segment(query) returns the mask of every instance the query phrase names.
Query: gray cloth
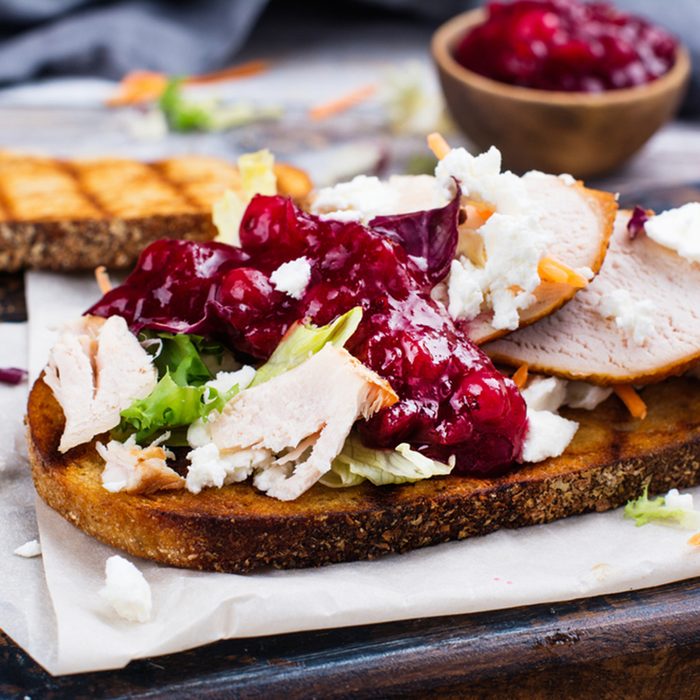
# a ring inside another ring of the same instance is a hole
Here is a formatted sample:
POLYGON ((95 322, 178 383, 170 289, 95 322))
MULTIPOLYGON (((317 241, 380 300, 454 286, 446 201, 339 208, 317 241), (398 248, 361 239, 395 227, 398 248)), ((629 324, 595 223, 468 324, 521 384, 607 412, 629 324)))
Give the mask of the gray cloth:
POLYGON ((266 4, 266 0, 193 0, 172 3, 143 0, 94 4, 76 0, 0 0, 0 22, 6 34, 0 45, 0 82, 18 82, 42 75, 63 73, 99 75, 116 78, 135 68, 151 69, 174 74, 203 72, 223 65, 230 60, 247 36, 266 4), (8 29, 13 25, 21 29, 9 35, 8 29))

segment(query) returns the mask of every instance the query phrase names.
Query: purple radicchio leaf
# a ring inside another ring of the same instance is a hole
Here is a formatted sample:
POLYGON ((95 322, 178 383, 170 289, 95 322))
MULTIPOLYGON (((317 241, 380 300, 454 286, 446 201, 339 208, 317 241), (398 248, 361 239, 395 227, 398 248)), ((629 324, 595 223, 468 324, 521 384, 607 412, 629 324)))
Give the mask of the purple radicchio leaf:
POLYGON ((645 232, 645 225, 649 218, 647 211, 638 206, 635 206, 631 217, 627 225, 628 234, 630 240, 634 240, 639 234, 645 232))
POLYGON ((28 374, 26 370, 14 367, 10 367, 8 368, 0 368, 0 383, 11 385, 17 385, 26 380, 28 374))
POLYGON ((447 205, 438 208, 396 215, 379 216, 369 221, 369 227, 383 234, 402 245, 411 257, 425 260, 426 273, 432 284, 436 284, 447 275, 458 245, 458 227, 461 192, 458 186, 455 196, 447 205))

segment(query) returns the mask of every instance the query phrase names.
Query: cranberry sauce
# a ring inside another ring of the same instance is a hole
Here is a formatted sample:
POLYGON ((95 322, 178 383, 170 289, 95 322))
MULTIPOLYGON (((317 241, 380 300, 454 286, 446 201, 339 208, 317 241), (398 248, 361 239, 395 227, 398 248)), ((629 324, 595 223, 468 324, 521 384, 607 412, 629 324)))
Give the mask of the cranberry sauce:
POLYGON ((322 325, 359 304, 364 310, 362 322, 347 348, 368 366, 390 382, 401 401, 359 426, 365 444, 391 448, 404 441, 426 454, 445 462, 454 454, 457 473, 490 476, 508 469, 520 454, 527 424, 525 403, 514 384, 498 372, 487 358, 452 321, 443 307, 430 298, 430 275, 392 238, 354 222, 323 221, 298 209, 287 198, 257 196, 250 203, 241 225, 241 249, 214 244, 159 241, 145 250, 133 272, 122 286, 114 289, 89 311, 98 315, 122 314, 134 329, 146 328, 203 333, 223 340, 233 349, 261 360, 268 358, 289 326, 301 317, 322 325), (304 256, 311 264, 311 278, 300 300, 275 290, 269 276, 280 264, 304 256))
POLYGON ((668 71, 675 64, 677 41, 664 30, 641 18, 621 12, 603 2, 584 3, 579 0, 516 0, 512 2, 489 2, 487 20, 467 33, 455 48, 455 58, 459 63, 478 73, 504 83, 547 90, 593 92, 637 86, 654 80, 668 71))

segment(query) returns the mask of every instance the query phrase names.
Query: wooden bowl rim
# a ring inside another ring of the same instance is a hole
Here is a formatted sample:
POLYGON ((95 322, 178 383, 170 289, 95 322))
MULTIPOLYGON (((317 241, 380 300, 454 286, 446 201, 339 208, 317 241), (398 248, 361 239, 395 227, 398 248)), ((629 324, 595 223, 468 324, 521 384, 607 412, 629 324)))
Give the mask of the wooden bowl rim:
POLYGON ((594 108, 639 102, 681 89, 690 76, 691 61, 688 50, 682 43, 678 44, 676 61, 669 71, 652 82, 633 87, 594 93, 559 91, 550 91, 507 84, 483 76, 463 66, 454 59, 452 52, 455 42, 468 29, 482 22, 486 14, 484 9, 475 9, 457 15, 440 26, 433 35, 431 46, 433 58, 439 69, 447 73, 459 82, 495 96, 525 103, 570 107, 594 108))

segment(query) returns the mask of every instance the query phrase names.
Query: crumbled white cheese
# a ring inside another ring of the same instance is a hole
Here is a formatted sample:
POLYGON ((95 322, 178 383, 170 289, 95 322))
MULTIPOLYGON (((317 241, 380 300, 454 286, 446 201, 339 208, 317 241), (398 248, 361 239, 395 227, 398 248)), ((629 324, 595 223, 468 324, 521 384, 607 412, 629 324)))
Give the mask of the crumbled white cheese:
POLYGON ((242 391, 248 387, 253 380, 255 373, 255 369, 250 366, 243 366, 238 370, 229 372, 221 371, 216 374, 215 379, 206 382, 206 386, 216 389, 220 395, 224 394, 237 385, 239 390, 242 391))
POLYGON ((130 562, 121 556, 115 555, 107 559, 105 567, 105 586, 100 590, 99 594, 115 611, 120 617, 132 622, 146 622, 151 618, 152 610, 152 599, 150 586, 140 571, 130 562))
POLYGON ((678 489, 673 488, 664 496, 664 504, 671 510, 694 511, 693 495, 689 493, 684 494, 680 494, 678 489))
POLYGON ((522 395, 529 409, 540 411, 546 411, 555 412, 565 403, 567 390, 567 381, 556 377, 534 377, 522 391, 522 395))
POLYGON ((528 407, 534 410, 545 410, 554 412, 563 406, 588 410, 593 410, 612 394, 612 389, 607 387, 601 387, 578 381, 568 381, 560 378, 535 375, 529 381, 522 393, 528 407))
POLYGON ((521 461, 526 462, 539 462, 548 458, 560 456, 568 446, 573 438, 578 428, 578 423, 569 420, 549 411, 540 411, 527 408, 528 427, 527 434, 523 446, 521 461))
POLYGON ((528 196, 524 185, 520 178, 509 171, 501 173, 501 152, 493 146, 487 152, 474 156, 463 148, 452 149, 437 165, 435 175, 446 196, 451 196, 454 192, 454 180, 458 182, 464 196, 493 205, 499 213, 515 215, 525 213, 528 209, 528 196))
POLYGON ((481 287, 482 279, 482 272, 478 269, 466 258, 451 261, 450 273, 447 287, 448 301, 448 311, 452 318, 470 320, 478 316, 484 299, 483 291, 481 287))
POLYGON ((468 270, 476 279, 487 305, 493 310, 492 326, 496 329, 515 330, 519 324, 518 311, 530 305, 535 299, 533 292, 541 282, 538 271, 538 264, 546 249, 547 238, 538 225, 535 216, 512 216, 495 212, 478 230, 483 239, 486 252, 486 264, 481 270, 473 266, 468 270))
POLYGON ((350 222, 360 222, 363 218, 362 212, 353 210, 338 210, 320 214, 319 218, 324 221, 335 221, 347 223, 350 222))
POLYGON ((654 331, 654 320, 655 306, 649 299, 634 299, 628 290, 622 289, 617 289, 601 298, 599 305, 600 314, 605 318, 614 319, 615 323, 625 334, 633 339, 636 344, 643 345, 646 340, 654 331))
POLYGON ((37 539, 33 539, 16 548, 14 551, 15 555, 26 558, 31 558, 39 556, 42 552, 40 543, 37 539))
POLYGON ((271 275, 270 280, 277 291, 283 292, 295 299, 300 299, 303 295, 309 282, 311 274, 311 267, 307 257, 301 257, 294 260, 286 262, 279 266, 271 275))
POLYGON ((572 186, 576 184, 576 180, 571 174, 567 173, 562 173, 557 176, 564 184, 568 186, 572 186))
POLYGON ((573 381, 569 381, 567 385, 565 405, 573 408, 589 410, 593 410, 599 405, 610 397, 613 392, 612 388, 596 386, 585 382, 573 381))
POLYGON ((398 210, 399 198, 398 192, 387 183, 374 176, 358 175, 348 182, 342 182, 330 187, 326 187, 319 190, 312 204, 313 213, 333 212, 337 215, 337 211, 352 210, 361 214, 362 220, 366 222, 378 215, 388 213, 393 213, 398 210))
MULTIPOLYGON (((243 481, 249 477, 255 468, 271 462, 273 458, 269 450, 259 449, 253 449, 241 450, 229 453, 221 453, 218 448, 213 442, 209 441, 205 444, 197 447, 188 453, 187 457, 190 462, 186 479, 186 489, 197 495, 203 488, 210 487, 220 488, 224 485, 243 481)), ((190 434, 188 430, 188 439, 190 434)))
POLYGON ((445 198, 443 191, 435 178, 427 175, 413 176, 393 176, 386 180, 381 180, 377 177, 360 175, 348 182, 343 182, 319 190, 311 204, 311 211, 324 220, 349 221, 358 221, 366 224, 378 216, 400 214, 445 206, 449 200, 445 198))
POLYGON ((674 250, 681 256, 692 262, 700 262, 700 202, 692 202, 675 209, 668 210, 650 218, 644 226, 647 236, 663 246, 674 250))

